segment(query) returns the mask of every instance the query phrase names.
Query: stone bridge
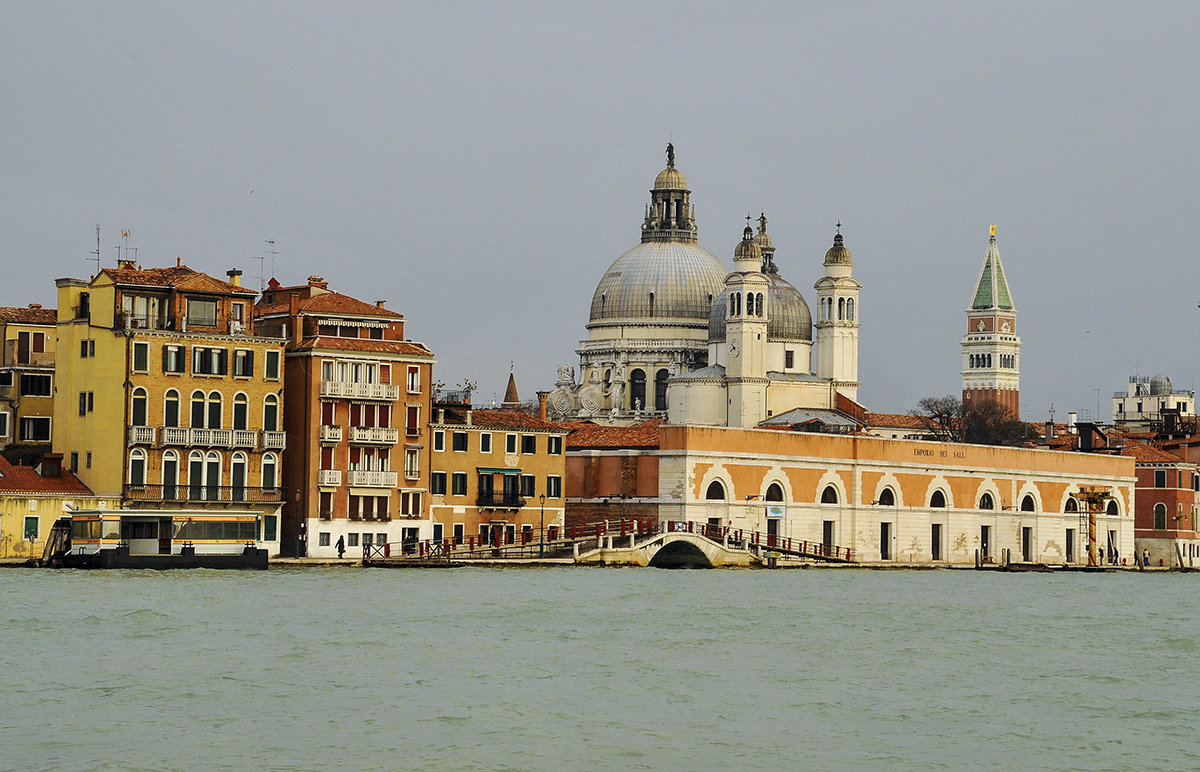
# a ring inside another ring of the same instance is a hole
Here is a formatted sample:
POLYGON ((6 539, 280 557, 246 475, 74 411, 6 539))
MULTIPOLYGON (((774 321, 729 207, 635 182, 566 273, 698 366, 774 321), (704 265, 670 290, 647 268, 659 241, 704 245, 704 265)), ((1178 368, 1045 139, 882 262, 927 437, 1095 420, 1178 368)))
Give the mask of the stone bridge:
POLYGON ((602 547, 580 554, 576 561, 581 564, 631 565, 667 568, 694 568, 745 567, 761 565, 763 559, 749 550, 730 547, 696 533, 688 532, 668 532, 653 535, 637 543, 635 534, 627 537, 611 536, 602 537, 602 547), (629 542, 621 547, 619 542, 629 542))

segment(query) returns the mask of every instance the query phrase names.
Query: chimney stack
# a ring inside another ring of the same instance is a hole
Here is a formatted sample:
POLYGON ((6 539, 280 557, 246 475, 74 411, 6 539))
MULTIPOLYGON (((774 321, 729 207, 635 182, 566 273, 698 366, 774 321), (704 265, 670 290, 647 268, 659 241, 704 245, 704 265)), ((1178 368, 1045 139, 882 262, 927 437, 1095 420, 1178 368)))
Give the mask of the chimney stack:
POLYGON ((292 340, 293 344, 299 344, 302 338, 302 326, 299 314, 299 295, 296 291, 289 294, 289 323, 291 326, 292 340))
POLYGON ((376 300, 375 303, 376 307, 380 309, 385 309, 385 305, 386 301, 384 300, 376 300))
POLYGON ((546 391, 537 391, 536 394, 538 401, 538 414, 541 420, 547 420, 547 405, 548 397, 550 392, 546 391))
POLYGON ((241 281, 242 271, 237 269, 232 269, 226 272, 229 278, 229 282, 235 286, 241 287, 241 281))

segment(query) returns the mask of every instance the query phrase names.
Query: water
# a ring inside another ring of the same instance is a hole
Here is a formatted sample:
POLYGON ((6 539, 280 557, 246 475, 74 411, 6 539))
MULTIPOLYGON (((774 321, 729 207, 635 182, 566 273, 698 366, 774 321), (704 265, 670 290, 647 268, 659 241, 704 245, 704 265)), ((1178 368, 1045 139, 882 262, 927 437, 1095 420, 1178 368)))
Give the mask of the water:
POLYGON ((134 572, 0 571, 0 768, 27 769, 619 769, 1200 769, 1198 658, 1200 594, 1196 575, 993 574, 964 571, 662 571, 650 569, 512 569, 386 570, 294 568, 255 572, 134 572))

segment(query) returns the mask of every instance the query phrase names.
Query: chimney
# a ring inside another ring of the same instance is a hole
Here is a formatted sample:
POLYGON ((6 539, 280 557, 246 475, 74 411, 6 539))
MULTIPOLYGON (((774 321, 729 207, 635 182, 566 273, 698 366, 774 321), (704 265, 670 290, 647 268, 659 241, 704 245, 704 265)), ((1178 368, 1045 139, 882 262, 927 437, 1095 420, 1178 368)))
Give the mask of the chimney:
POLYGON ((381 310, 385 310, 385 305, 386 301, 381 299, 375 301, 375 306, 381 310))
POLYGON ((299 315, 299 296, 297 292, 292 292, 289 296, 289 324, 291 325, 292 339, 293 344, 299 344, 302 337, 302 327, 299 315))
MULTIPOLYGON (((315 290, 328 291, 328 281, 321 276, 317 275, 310 275, 307 279, 308 287, 315 290)), ((323 294, 323 292, 310 292, 310 295, 314 295, 323 294)))
POLYGON ((1052 421, 1049 420, 1045 422, 1045 442, 1048 444, 1053 440, 1054 436, 1054 425, 1052 421))
POLYGON ((1078 416, 1076 411, 1070 411, 1068 414, 1067 428, 1069 433, 1073 434, 1077 433, 1076 425, 1078 416))
POLYGON ((472 418, 472 412, 469 408, 465 413, 465 423, 468 427, 473 425, 472 418))
POLYGON ((38 472, 41 477, 49 477, 56 478, 61 476, 61 468, 62 454, 56 453, 48 453, 43 458, 38 468, 38 472))
POLYGON ((241 286, 241 281, 242 271, 237 269, 232 269, 226 272, 229 279, 229 283, 239 287, 241 286))
POLYGON ((43 306, 39 303, 31 303, 27 306, 31 309, 41 309, 43 306))
POLYGON ((540 419, 544 421, 547 420, 547 405, 548 397, 550 392, 546 391, 537 391, 536 394, 538 401, 538 414, 540 419))
POLYGON ((177 267, 181 267, 181 257, 179 256, 177 256, 177 267))

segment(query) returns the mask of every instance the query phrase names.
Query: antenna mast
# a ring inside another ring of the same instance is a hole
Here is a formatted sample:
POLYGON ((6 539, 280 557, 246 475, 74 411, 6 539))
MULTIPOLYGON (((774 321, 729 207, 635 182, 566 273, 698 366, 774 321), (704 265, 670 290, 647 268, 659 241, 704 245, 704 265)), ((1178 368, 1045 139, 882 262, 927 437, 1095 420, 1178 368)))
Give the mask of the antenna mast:
POLYGON ((279 252, 275 247, 276 243, 274 239, 269 239, 264 242, 270 246, 268 252, 271 256, 272 262, 272 274, 275 275, 276 271, 276 265, 275 258, 279 252))
POLYGON ((94 276, 98 276, 100 272, 101 256, 101 241, 100 224, 96 224, 96 229, 96 249, 89 253, 95 257, 84 258, 88 260, 93 260, 96 264, 96 268, 94 276))

